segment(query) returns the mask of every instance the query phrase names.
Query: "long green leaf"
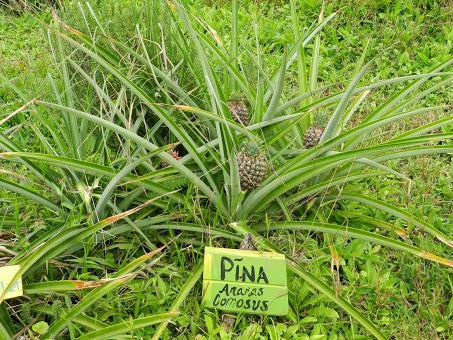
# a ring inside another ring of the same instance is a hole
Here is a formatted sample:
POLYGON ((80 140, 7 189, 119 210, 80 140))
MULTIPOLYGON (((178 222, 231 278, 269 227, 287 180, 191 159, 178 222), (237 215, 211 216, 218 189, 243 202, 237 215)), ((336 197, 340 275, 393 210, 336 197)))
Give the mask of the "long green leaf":
POLYGON ((60 335, 60 333, 67 324, 72 321, 75 317, 97 301, 99 299, 108 293, 118 288, 129 280, 134 276, 132 275, 128 275, 123 277, 117 278, 113 280, 104 286, 94 290, 89 293, 76 305, 68 312, 61 315, 59 319, 51 325, 47 332, 42 336, 42 339, 54 339, 60 335))
POLYGON ((335 110, 330 119, 320 140, 320 144, 321 143, 335 136, 340 129, 341 125, 340 123, 344 117, 345 112, 349 101, 357 85, 371 65, 372 61, 368 62, 365 66, 361 66, 365 55, 365 51, 362 56, 361 61, 357 66, 357 70, 353 77, 351 82, 342 96, 335 110))
POLYGON ((105 219, 89 227, 73 227, 65 229, 54 235, 45 242, 37 244, 36 247, 30 250, 25 250, 26 255, 22 256, 20 254, 11 260, 9 264, 15 264, 20 265, 20 269, 14 276, 11 281, 0 295, 0 301, 3 301, 4 296, 12 284, 28 271, 34 265, 43 259, 50 258, 62 252, 72 246, 73 242, 79 242, 85 238, 93 235, 98 231, 130 215, 135 213, 148 205, 152 200, 141 205, 129 210, 105 219))
POLYGON ((75 280, 70 280, 50 281, 28 284, 24 284, 23 289, 24 295, 37 294, 46 294, 55 292, 74 291, 85 289, 90 289, 104 285, 111 281, 109 278, 104 280, 93 281, 75 280))
MULTIPOLYGON (((435 146, 427 146, 414 148, 409 150, 397 151, 397 145, 383 144, 378 146, 330 155, 304 163, 297 169, 280 176, 274 174, 265 181, 247 197, 241 207, 240 218, 248 218, 249 214, 255 211, 259 205, 259 210, 266 208, 268 203, 302 183, 314 177, 318 174, 325 173, 339 165, 347 164, 349 167, 354 160, 375 155, 381 155, 384 151, 392 152, 386 157, 393 158, 401 158, 406 157, 410 154, 415 154, 444 153, 453 151, 453 147, 435 146)), ((411 141, 407 140, 404 144, 400 144, 398 148, 409 147, 417 143, 417 141, 411 141)), ((376 158, 374 161, 379 162, 383 160, 376 158)))
MULTIPOLYGON (((19 157, 23 159, 31 159, 47 163, 48 164, 58 166, 64 168, 69 168, 76 171, 80 171, 97 176, 105 176, 109 178, 113 178, 119 173, 110 167, 90 162, 67 157, 63 157, 45 154, 21 152, 9 152, 0 154, 3 158, 14 157, 19 157)), ((171 189, 152 181, 129 174, 122 177, 128 183, 138 185, 142 185, 146 188, 160 194, 167 194, 171 189)), ((183 196, 177 193, 174 193, 168 196, 178 201, 183 200, 183 196)), ((155 152, 163 152, 159 147, 155 152)))
POLYGON ((444 234, 426 222, 413 215, 402 209, 396 207, 383 201, 366 196, 358 194, 351 195, 351 194, 342 193, 338 197, 338 199, 342 199, 351 200, 366 204, 381 210, 387 212, 408 222, 422 229, 428 233, 434 236, 444 243, 453 248, 453 241, 451 240, 444 234))
POLYGON ((35 192, 30 190, 19 184, 5 180, 0 177, 0 188, 13 192, 17 194, 33 201, 51 210, 51 211, 63 213, 64 211, 58 206, 44 197, 35 192))
POLYGON ((134 260, 129 263, 114 274, 111 281, 104 285, 96 288, 83 297, 77 304, 61 316, 56 322, 52 324, 48 331, 44 335, 43 339, 52 339, 57 336, 64 328, 71 321, 78 315, 88 308, 104 295, 119 287, 121 285, 125 283, 135 276, 129 273, 144 265, 143 264, 164 248, 165 247, 161 247, 134 260))
MULTIPOLYGON (((82 111, 52 103, 44 102, 39 101, 39 104, 56 110, 66 111, 67 112, 89 120, 99 125, 112 130, 126 138, 151 151, 155 151, 159 149, 159 147, 135 133, 113 123, 104 119, 82 111)), ((195 174, 182 164, 176 160, 169 154, 166 152, 161 152, 157 154, 161 159, 175 168, 184 176, 195 183, 207 195, 209 199, 216 201, 218 196, 195 174)))
MULTIPOLYGON (((95 330, 103 328, 108 326, 107 324, 101 321, 94 318, 88 316, 82 313, 83 314, 80 314, 74 318, 73 322, 81 325, 85 327, 90 330, 95 330)), ((34 311, 48 315, 55 316, 55 311, 52 307, 51 305, 35 305, 31 307, 31 310, 34 311)))
MULTIPOLYGON (((354 95, 365 91, 403 82, 416 79, 427 79, 439 76, 451 75, 451 73, 445 72, 435 72, 433 73, 426 73, 422 74, 391 78, 355 88, 352 93, 354 95)), ((344 94, 344 90, 339 93, 322 98, 302 107, 296 111, 305 111, 326 106, 336 102, 342 98, 344 94)), ((294 106, 316 94, 320 93, 328 88, 328 86, 324 87, 320 87, 313 92, 304 93, 284 103, 276 110, 276 115, 294 106)))
MULTIPOLYGON (((158 105, 155 105, 155 101, 117 67, 111 64, 101 56, 94 51, 81 44, 68 36, 61 34, 62 38, 85 53, 111 73, 129 89, 162 120, 165 124, 192 155, 212 187, 210 188, 199 178, 181 164, 178 168, 174 159, 169 154, 165 162, 175 167, 179 170, 183 170, 184 174, 197 184, 204 193, 211 199, 217 201, 218 196, 216 184, 207 168, 206 164, 197 150, 197 146, 193 140, 183 128, 172 119, 170 115, 158 105)), ((88 116, 77 114, 76 111, 81 112, 67 107, 66 108, 55 104, 40 102, 43 105, 47 105, 55 109, 74 114, 87 119, 94 121, 98 124, 114 131, 128 138, 137 142, 137 137, 143 141, 148 142, 147 147, 155 148, 156 146, 133 133, 117 125, 97 117, 87 114, 88 116), (106 124, 99 123, 103 120, 106 124), (95 117, 90 119, 89 116, 95 117)), ((79 38, 82 34, 73 30, 69 32, 79 38)), ((162 160, 164 158, 161 153, 162 160)))
POLYGON ((274 83, 272 85, 272 97, 267 109, 262 120, 266 121, 270 119, 274 116, 275 112, 281 97, 284 83, 284 78, 286 70, 287 52, 285 51, 282 58, 281 65, 278 76, 274 83))
POLYGON ((387 237, 371 232, 352 227, 339 225, 335 224, 321 223, 309 221, 299 221, 295 222, 278 222, 267 225, 259 225, 254 227, 255 232, 264 232, 270 230, 303 230, 321 232, 364 240, 390 248, 406 252, 416 256, 448 266, 453 268, 453 261, 430 253, 412 245, 387 237))

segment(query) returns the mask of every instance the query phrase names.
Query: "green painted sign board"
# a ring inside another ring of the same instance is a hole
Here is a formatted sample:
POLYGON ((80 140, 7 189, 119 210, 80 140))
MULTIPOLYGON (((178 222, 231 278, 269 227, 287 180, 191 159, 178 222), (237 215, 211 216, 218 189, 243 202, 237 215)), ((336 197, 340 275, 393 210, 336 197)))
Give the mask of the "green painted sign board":
POLYGON ((20 269, 20 265, 14 265, 12 266, 8 266, 0 267, 0 303, 5 299, 17 297, 23 295, 22 284, 22 279, 20 278, 15 281, 11 284, 15 276, 20 269), (5 293, 5 289, 9 289, 6 291, 5 293))
POLYGON ((250 314, 273 315, 286 315, 288 311, 288 298, 286 265, 285 256, 281 254, 268 252, 206 247, 204 261, 203 286, 203 293, 202 306, 208 308, 214 308, 226 311, 250 314))

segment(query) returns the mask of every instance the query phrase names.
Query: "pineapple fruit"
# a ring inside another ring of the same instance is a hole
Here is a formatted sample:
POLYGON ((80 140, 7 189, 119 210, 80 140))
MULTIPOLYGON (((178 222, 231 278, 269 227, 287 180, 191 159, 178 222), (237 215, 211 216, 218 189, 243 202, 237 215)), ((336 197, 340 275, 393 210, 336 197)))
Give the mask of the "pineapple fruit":
POLYGON ((246 100, 243 99, 238 97, 233 97, 232 99, 228 100, 227 105, 230 112, 233 118, 236 122, 241 124, 245 126, 248 126, 250 121, 249 116, 249 112, 246 100))
POLYGON ((250 144, 242 147, 240 151, 237 155, 237 161, 239 170, 240 182, 242 190, 249 190, 255 188, 266 178, 267 174, 268 166, 268 162, 266 157, 257 146, 250 144))
POLYGON ((248 234, 245 234, 243 239, 240 245, 239 249, 242 250, 252 250, 256 251, 257 249, 255 245, 253 240, 253 236, 249 233, 246 233, 248 234))
POLYGON ((309 148, 311 148, 315 146, 319 143, 321 137, 324 131, 324 129, 319 127, 313 126, 309 128, 308 128, 305 134, 304 139, 304 147, 308 149, 309 148))

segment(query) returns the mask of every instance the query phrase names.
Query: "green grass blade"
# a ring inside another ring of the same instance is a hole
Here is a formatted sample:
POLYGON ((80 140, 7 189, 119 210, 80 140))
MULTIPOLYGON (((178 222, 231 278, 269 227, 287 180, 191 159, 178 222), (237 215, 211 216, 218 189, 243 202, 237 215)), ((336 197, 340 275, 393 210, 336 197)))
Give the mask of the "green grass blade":
POLYGON ((386 229, 396 234, 405 240, 408 236, 408 232, 403 228, 391 223, 372 217, 357 213, 339 211, 339 215, 347 219, 357 220, 361 223, 365 222, 366 223, 377 227, 386 229))
MULTIPOLYGON (((389 98, 363 120, 362 124, 381 119, 382 117, 386 117, 399 111, 413 102, 412 99, 405 100, 410 94, 416 90, 429 79, 429 77, 425 77, 413 81, 405 87, 397 92, 389 98), (396 104, 401 103, 400 106, 396 104)), ((432 68, 429 73, 436 73, 447 67, 453 63, 453 57, 451 57, 432 68)), ((360 135, 346 142, 345 146, 347 149, 351 149, 360 142, 360 135)), ((430 93, 430 88, 417 96, 415 96, 419 101, 424 96, 430 93)))
POLYGON ((400 140, 405 138, 418 136, 424 133, 429 132, 442 127, 450 125, 453 123, 453 116, 449 116, 429 123, 408 131, 401 133, 394 137, 389 140, 390 142, 400 140))
MULTIPOLYGON (((73 322, 81 325, 85 327, 90 330, 95 330, 103 328, 108 326, 107 324, 96 319, 88 316, 82 313, 74 318, 73 322)), ((47 305, 35 305, 31 307, 32 310, 41 313, 48 315, 54 316, 55 312, 52 308, 52 306, 45 304, 47 305)))
POLYGON ((166 313, 159 314, 143 317, 136 319, 129 320, 91 332, 85 334, 77 339, 82 340, 107 340, 112 339, 118 335, 127 334, 137 329, 141 329, 150 326, 160 323, 168 322, 179 314, 175 312, 170 312, 166 313))
MULTIPOLYGON (((137 226, 139 226, 143 231, 156 230, 174 230, 194 232, 201 233, 205 233, 209 237, 214 236, 237 241, 243 240, 235 234, 225 230, 218 228, 201 226, 197 224, 178 222, 168 222, 164 224, 157 223, 152 225, 151 226, 147 220, 141 221, 136 221, 137 226)), ((117 234, 117 229, 122 229, 121 234, 130 229, 127 226, 123 225, 109 230, 113 234, 117 234)))
POLYGON ((89 227, 73 227, 65 229, 55 234, 45 242, 37 244, 35 248, 31 249, 27 249, 22 252, 26 254, 22 256, 20 254, 11 260, 9 264, 16 264, 21 266, 19 271, 17 272, 8 285, 0 295, 0 301, 3 301, 4 296, 12 284, 14 282, 28 271, 37 263, 42 260, 51 258, 62 252, 72 246, 74 242, 80 241, 87 237, 94 235, 95 233, 116 222, 139 211, 153 201, 151 200, 143 204, 134 208, 116 215, 107 218, 89 227))
MULTIPOLYGON (((355 88, 352 93, 353 95, 361 93, 368 90, 371 90, 390 85, 396 84, 410 80, 419 79, 427 79, 439 76, 451 75, 451 73, 445 72, 435 72, 433 73, 428 73, 406 76, 391 78, 355 88)), ((313 93, 303 93, 284 103, 276 109, 276 115, 292 107, 297 105, 302 101, 326 90, 329 86, 324 87, 320 87, 313 93)), ((341 99, 344 94, 344 90, 339 93, 322 98, 310 104, 304 106, 297 111, 302 111, 317 108, 329 105, 336 102, 341 99)))
POLYGON ((108 202, 111 198, 116 187, 122 182, 124 177, 125 177, 138 166, 147 160, 154 155, 163 152, 167 151, 170 147, 166 146, 155 151, 127 165, 116 174, 105 187, 100 197, 99 198, 95 208, 96 217, 98 220, 103 218, 104 214, 104 210, 108 202))
MULTIPOLYGON (((236 63, 237 65, 238 57, 238 47, 239 43, 238 26, 238 0, 233 0, 232 3, 232 15, 231 38, 231 59, 235 66, 235 68, 237 68, 236 63)), ((236 85, 234 77, 232 77, 230 81, 230 92, 233 93, 236 91, 236 85)))
POLYGON ((13 335, 13 324, 5 305, 6 304, 0 304, 0 339, 11 339, 13 335))
POLYGON ((346 129, 347 124, 350 120, 365 98, 369 95, 370 91, 371 90, 366 90, 358 96, 357 97, 346 111, 342 119, 341 125, 342 125, 343 130, 346 129))
MULTIPOLYGON (((390 108, 395 105, 417 89, 430 78, 428 77, 424 77, 419 79, 412 82, 389 98, 374 111, 370 114, 364 119, 364 123, 374 120, 378 119, 385 115, 390 108)), ((453 62, 453 57, 448 57, 445 61, 441 62, 433 67, 428 73, 437 73, 451 65, 453 62)))
MULTIPOLYGON (((196 176, 184 167, 184 173, 190 177, 210 199, 217 200, 218 193, 216 184, 207 168, 207 164, 197 152, 197 145, 187 132, 183 129, 181 125, 175 122, 169 113, 164 110, 139 86, 131 79, 121 71, 121 69, 114 64, 113 65, 96 52, 96 46, 93 51, 68 36, 61 34, 62 38, 69 43, 82 51, 117 78, 121 82, 158 116, 175 135, 193 157, 199 166, 212 188, 210 188, 196 176)), ((53 105, 53 109, 60 110, 77 115, 81 111, 55 104, 40 102, 43 105, 53 105)), ((94 121, 98 124, 110 129, 123 131, 123 134, 131 131, 104 120, 110 126, 108 127, 100 123, 101 118, 95 117, 94 121)), ((172 166, 178 163, 170 156, 166 162, 172 166)), ((76 37, 80 36, 80 33, 75 33, 76 37)), ((90 120, 87 116, 95 116, 89 115, 83 117, 90 120)), ((129 135, 128 137, 136 141, 129 135)), ((138 136, 132 133, 136 138, 138 136)), ((216 89, 215 85, 213 88, 216 89)))
POLYGON ((377 128, 401 119, 431 111, 432 110, 438 110, 444 108, 442 105, 437 107, 430 107, 418 109, 406 112, 390 117, 385 118, 360 125, 328 140, 324 142, 321 142, 316 146, 296 157, 289 162, 279 170, 280 174, 286 173, 295 168, 295 164, 300 164, 316 156, 332 150, 336 147, 347 141, 352 139, 357 136, 370 133, 377 128))
MULTIPOLYGON (((53 171, 50 171, 50 169, 46 169, 44 170, 37 166, 31 162, 24 159, 20 161, 35 175, 39 178, 53 191, 61 195, 61 189, 55 184, 56 180, 52 175, 54 175, 53 171)), ((23 149, 8 138, 0 131, 0 147, 4 150, 10 152, 23 152, 23 149)))
POLYGON ((363 149, 339 153, 308 161, 299 164, 298 168, 286 173, 282 175, 278 173, 278 170, 261 184, 258 188, 248 195, 241 207, 240 218, 247 219, 249 214, 266 208, 268 204, 278 197, 319 174, 326 173, 340 165, 345 165, 347 169, 357 159, 365 157, 369 158, 374 155, 380 155, 384 152, 390 152, 383 158, 371 158, 378 163, 388 158, 403 158, 411 155, 435 153, 447 153, 453 151, 453 147, 445 146, 426 146, 414 148, 409 150, 399 151, 398 148, 408 147, 421 143, 418 141, 406 141, 398 145, 386 144, 363 149))
MULTIPOLYGON (((304 47, 308 45, 311 41, 323 28, 328 23, 339 13, 335 12, 326 17, 321 23, 319 23, 308 33, 300 38, 298 42, 297 42, 290 48, 288 52, 287 61, 285 67, 285 71, 289 69, 289 68, 296 59, 298 55, 297 52, 300 46, 304 47)), ((272 90, 270 87, 265 93, 264 97, 265 101, 269 100, 272 94, 272 90)), ((271 81, 273 84, 279 76, 280 70, 275 73, 271 79, 271 81)), ((278 112, 274 113, 277 114, 278 112)))
POLYGON ((284 199, 285 203, 290 205, 295 204, 303 199, 312 195, 319 193, 328 188, 333 187, 338 185, 341 186, 349 182, 366 178, 370 177, 374 177, 385 174, 381 173, 371 172, 373 173, 357 174, 349 174, 349 175, 332 178, 329 178, 328 180, 309 186, 305 188, 301 188, 296 194, 291 195, 284 199))
MULTIPOLYGON (((61 37, 57 34, 55 37, 57 46, 56 53, 58 54, 55 58, 59 61, 63 78, 64 89, 65 93, 66 105, 70 107, 74 107, 74 95, 69 74, 68 66, 66 61, 66 57, 63 44, 61 37)), ((81 139, 79 128, 78 130, 77 124, 76 117, 72 116, 68 116, 68 121, 69 125, 67 127, 70 137, 73 156, 75 158, 80 158, 82 155, 80 147, 82 138, 81 139)))
MULTIPOLYGON (((311 69, 309 81, 309 91, 311 92, 315 91, 317 87, 318 73, 319 63, 320 57, 321 35, 322 34, 317 34, 315 38, 313 50, 312 55, 312 59, 310 67, 311 69)), ((318 19, 318 23, 322 23, 324 16, 324 4, 323 2, 322 6, 318 19)))
MULTIPOLYGON (((174 301, 169 311, 171 313, 176 313, 179 311, 180 307, 184 301, 189 295, 192 289, 196 283, 202 275, 203 269, 203 264, 201 261, 195 268, 190 275, 181 289, 178 295, 174 301)), ((153 340, 157 340, 161 338, 163 331, 167 328, 169 321, 165 321, 157 329, 152 339, 153 340)))
MULTIPOLYGON (((309 93, 309 81, 307 69, 306 60, 305 50, 303 46, 299 45, 297 49, 297 78, 299 87, 302 93, 309 93)), ((293 32, 294 39, 294 43, 300 40, 301 34, 299 25, 298 20, 298 14, 295 0, 290 0, 291 12, 291 17, 293 32)), ((308 115, 301 119, 298 128, 304 131, 311 125, 311 115, 308 115)), ((297 133, 296 135, 298 139, 298 144, 300 145, 304 144, 301 137, 302 133, 297 133)), ((306 99, 301 102, 301 106, 305 105, 308 103, 306 99)), ((300 2, 301 10, 303 10, 304 4, 300 2)), ((313 64, 314 58, 312 58, 312 71, 313 69, 313 64)), ((319 33, 315 39, 315 40, 319 39, 319 33)))

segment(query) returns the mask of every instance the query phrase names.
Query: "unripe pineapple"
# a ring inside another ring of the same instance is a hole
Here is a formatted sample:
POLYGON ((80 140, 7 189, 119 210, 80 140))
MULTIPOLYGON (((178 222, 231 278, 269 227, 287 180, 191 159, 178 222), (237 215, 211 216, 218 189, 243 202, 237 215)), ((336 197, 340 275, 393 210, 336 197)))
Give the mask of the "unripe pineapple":
POLYGON ((257 250, 257 249, 254 243, 253 237, 250 233, 246 233, 248 234, 245 234, 243 239, 240 245, 239 249, 242 250, 257 250))
POLYGON ((237 155, 237 161, 239 170, 240 182, 242 190, 247 190, 252 189, 258 186, 266 177, 268 168, 268 164, 267 159, 257 146, 251 145, 253 144, 249 144, 241 148, 241 151, 237 155))
POLYGON ((245 126, 249 126, 249 112, 246 100, 236 97, 231 98, 233 99, 228 100, 227 105, 230 112, 234 120, 239 123, 245 126))
POLYGON ((311 148, 315 146, 319 143, 321 137, 324 131, 324 129, 319 127, 314 126, 309 128, 308 128, 305 134, 304 139, 304 145, 306 149, 311 148))

